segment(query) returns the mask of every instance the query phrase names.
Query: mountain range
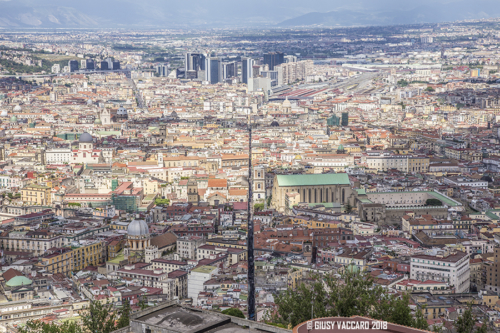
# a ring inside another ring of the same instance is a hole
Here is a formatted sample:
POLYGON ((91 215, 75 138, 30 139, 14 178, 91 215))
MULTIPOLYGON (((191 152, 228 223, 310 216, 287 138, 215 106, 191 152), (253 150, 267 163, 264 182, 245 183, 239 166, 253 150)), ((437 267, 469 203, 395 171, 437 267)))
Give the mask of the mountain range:
POLYGON ((306 2, 302 0, 255 0, 251 1, 231 0, 185 0, 181 1, 169 0, 88 0, 84 1, 70 0, 0 0, 0 28, 177 28, 190 29, 225 27, 250 27, 337 26, 384 25, 452 21, 456 20, 489 18, 500 16, 500 0, 421 0, 417 1, 403 0, 352 0, 347 3, 342 0, 314 0, 306 2))

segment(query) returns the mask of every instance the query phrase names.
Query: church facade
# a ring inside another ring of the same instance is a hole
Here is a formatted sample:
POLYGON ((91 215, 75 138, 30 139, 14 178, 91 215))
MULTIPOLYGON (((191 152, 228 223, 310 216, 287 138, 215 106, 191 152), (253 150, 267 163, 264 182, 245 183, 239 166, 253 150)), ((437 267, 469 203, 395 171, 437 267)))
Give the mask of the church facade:
POLYGON ((80 163, 84 164, 91 163, 91 164, 102 163, 104 160, 102 154, 102 150, 94 149, 94 145, 93 138, 90 134, 85 132, 79 138, 79 149, 75 150, 72 150, 72 154, 70 162, 73 163, 80 163))
POLYGON ((339 203, 342 205, 348 205, 355 206, 356 194, 352 189, 348 175, 344 173, 338 173, 336 174, 308 174, 286 175, 276 175, 274 179, 272 194, 272 207, 283 213, 287 208, 287 197, 295 197, 299 196, 298 202, 315 203, 339 203))

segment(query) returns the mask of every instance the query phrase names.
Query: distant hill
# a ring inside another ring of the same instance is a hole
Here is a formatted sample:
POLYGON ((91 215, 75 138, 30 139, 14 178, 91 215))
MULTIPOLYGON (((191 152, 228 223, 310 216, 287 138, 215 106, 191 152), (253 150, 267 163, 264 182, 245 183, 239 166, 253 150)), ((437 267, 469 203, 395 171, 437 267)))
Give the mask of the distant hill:
POLYGON ((282 27, 301 26, 330 26, 385 25, 414 23, 437 22, 496 17, 500 17, 500 0, 420 0, 416 1, 402 0, 314 0, 310 1, 296 0, 255 0, 248 2, 229 0, 94 0, 0 0, 0 28, 201 28, 224 27, 273 27, 277 25, 282 27))
POLYGON ((490 18, 500 16, 500 1, 494 0, 476 0, 474 1, 463 0, 450 3, 437 3, 434 5, 423 5, 412 8, 404 9, 393 9, 385 7, 375 10, 366 10, 362 9, 354 10, 340 9, 327 12, 312 12, 282 21, 277 25, 281 27, 304 26, 323 26, 327 27, 344 26, 371 26, 426 23, 448 22, 460 20, 490 18))

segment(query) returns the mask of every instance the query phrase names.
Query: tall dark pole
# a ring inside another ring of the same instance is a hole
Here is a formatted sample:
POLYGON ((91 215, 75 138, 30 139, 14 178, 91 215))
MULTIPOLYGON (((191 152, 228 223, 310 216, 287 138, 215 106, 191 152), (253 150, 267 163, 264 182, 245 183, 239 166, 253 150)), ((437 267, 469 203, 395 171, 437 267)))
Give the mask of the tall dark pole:
POLYGON ((248 125, 249 153, 249 176, 248 178, 249 182, 248 189, 248 208, 247 221, 248 231, 247 235, 248 277, 248 320, 256 320, 255 315, 255 291, 254 268, 254 236, 253 213, 253 205, 252 207, 253 198, 252 191, 253 187, 252 162, 252 133, 251 114, 248 120, 248 125))

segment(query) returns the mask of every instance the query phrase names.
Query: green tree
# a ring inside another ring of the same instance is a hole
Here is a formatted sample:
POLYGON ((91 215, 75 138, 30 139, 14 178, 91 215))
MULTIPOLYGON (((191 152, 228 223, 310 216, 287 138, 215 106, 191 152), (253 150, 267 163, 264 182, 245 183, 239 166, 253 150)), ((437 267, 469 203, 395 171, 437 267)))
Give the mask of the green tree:
POLYGON ((76 322, 72 321, 71 322, 67 321, 61 324, 51 323, 46 323, 39 321, 35 321, 31 320, 26 323, 26 326, 18 328, 18 333, 83 333, 82 329, 76 322))
POLYGON ((348 204, 345 206, 345 211, 347 214, 351 213, 352 209, 352 205, 351 207, 350 203, 346 203, 348 204))
POLYGON ((116 318, 117 314, 112 309, 113 307, 111 303, 103 304, 99 301, 91 301, 88 309, 82 310, 80 314, 82 318, 83 326, 86 330, 90 332, 109 333, 116 330, 115 323, 116 318))
POLYGON ((222 310, 222 314, 224 314, 232 316, 241 318, 245 318, 245 316, 241 310, 236 308, 230 308, 223 311, 222 310))
POLYGON ((159 198, 155 199, 155 205, 160 206, 168 206, 170 201, 169 199, 164 199, 159 198))
POLYGON ((130 322, 130 316, 131 310, 130 303, 127 299, 123 301, 123 307, 121 311, 120 317, 118 320, 117 325, 117 329, 129 326, 130 322))
MULTIPOLYGON (((475 326, 477 321, 477 317, 472 313, 472 305, 473 304, 469 303, 467 308, 461 316, 457 320, 455 324, 455 328, 458 333, 471 333, 475 331, 475 326)), ((480 328, 476 330, 477 333, 487 333, 487 326, 485 321, 480 328)))
POLYGON ((442 202, 440 200, 436 199, 427 199, 425 205, 428 206, 442 206, 442 202))
POLYGON ((254 211, 260 211, 264 209, 264 203, 257 203, 259 204, 255 204, 254 207, 254 211))
POLYGON ((429 86, 429 88, 428 86, 425 90, 429 92, 433 92, 436 90, 434 88, 429 86))
POLYGON ((331 274, 312 277, 308 285, 301 283, 295 290, 289 289, 276 297, 277 311, 269 318, 272 323, 288 326, 290 324, 294 326, 311 318, 364 316, 387 321, 397 324, 425 329, 427 328, 427 323, 421 312, 414 318, 409 307, 410 298, 407 293, 400 297, 389 293, 383 288, 374 284, 371 276, 366 273, 355 273, 356 269, 346 269, 339 278, 331 274))
POLYGON ((144 296, 139 300, 139 304, 138 304, 141 310, 143 310, 147 308, 148 308, 148 304, 147 304, 145 296, 144 296))

